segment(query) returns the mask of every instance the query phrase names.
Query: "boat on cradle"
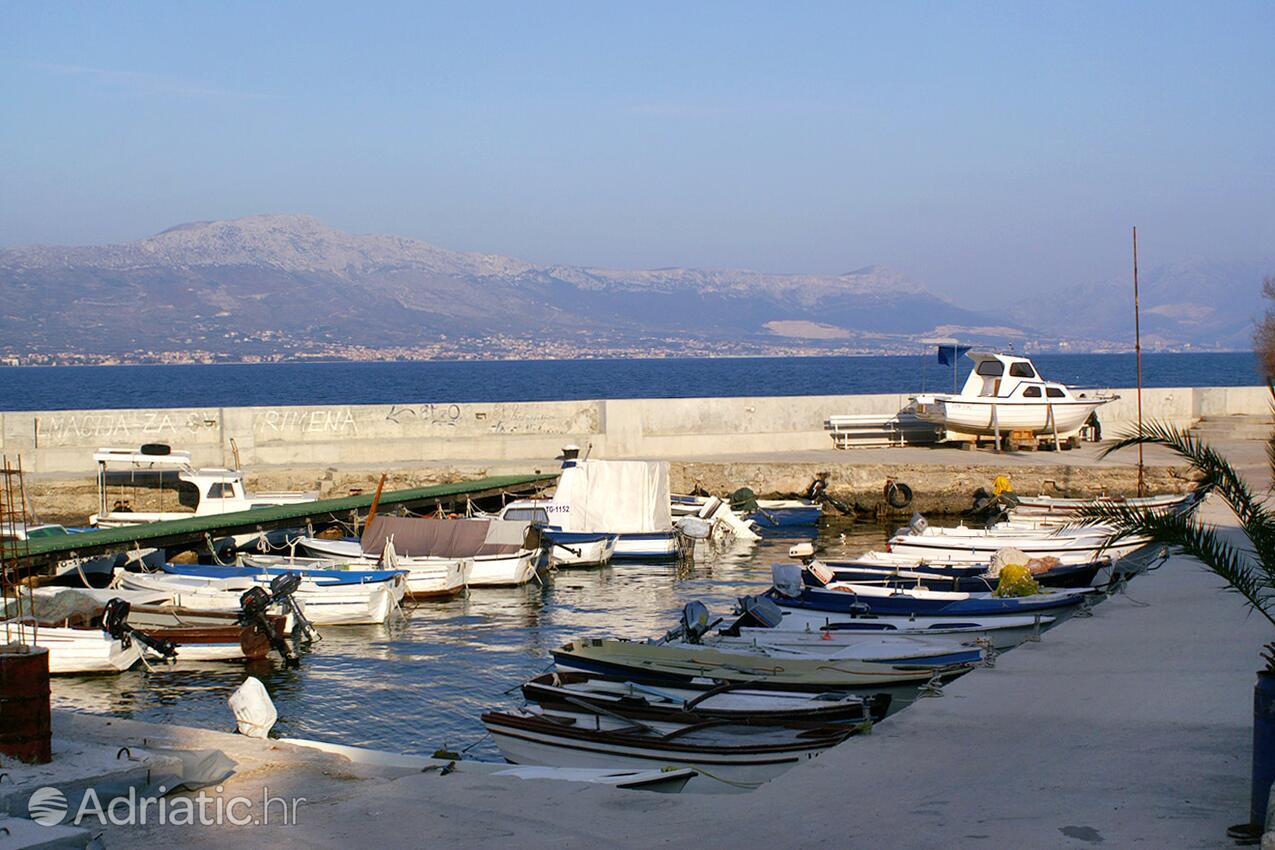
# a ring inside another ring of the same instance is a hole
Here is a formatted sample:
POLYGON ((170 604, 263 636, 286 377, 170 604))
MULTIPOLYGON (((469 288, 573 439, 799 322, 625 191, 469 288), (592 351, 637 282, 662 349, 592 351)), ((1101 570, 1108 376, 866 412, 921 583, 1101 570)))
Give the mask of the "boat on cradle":
POLYGON ((949 437, 959 435, 992 436, 998 434, 1008 436, 1015 432, 1029 432, 1036 437, 1048 436, 1061 447, 1063 440, 1071 440, 1073 445, 1077 444, 1079 431, 1097 408, 1119 397, 1111 395, 1100 395, 1090 392, 1078 392, 1062 384, 1044 380, 1028 358, 983 351, 969 351, 966 355, 975 363, 960 392, 951 394, 929 393, 914 396, 907 410, 919 419, 941 426, 949 437))
POLYGON ((670 506, 668 462, 591 460, 579 460, 579 447, 569 446, 564 449, 562 470, 553 496, 546 508, 550 522, 549 531, 618 534, 612 559, 657 562, 680 561, 691 553, 693 545, 689 537, 673 524, 670 506))
POLYGON ((481 719, 505 759, 516 764, 542 764, 563 767, 651 768, 667 765, 692 768, 718 782, 695 779, 692 785, 696 790, 750 790, 857 734, 859 727, 845 724, 813 725, 795 724, 762 727, 719 721, 684 724, 644 721, 578 709, 570 711, 532 707, 505 712, 484 713, 481 719))
POLYGON ((626 678, 578 672, 555 671, 537 676, 522 686, 523 697, 530 702, 545 705, 588 707, 593 711, 608 712, 643 720, 656 719, 684 723, 718 720, 754 725, 794 722, 827 723, 865 723, 881 719, 888 713, 889 697, 884 695, 866 697, 839 692, 811 693, 760 690, 737 684, 709 685, 650 685, 626 678))
POLYGON ((816 564, 813 569, 791 564, 776 564, 771 567, 776 583, 766 595, 779 606, 837 613, 860 611, 886 615, 968 617, 979 618, 1007 615, 1020 616, 1046 612, 1057 619, 1072 615, 1082 604, 1099 600, 1102 593, 1095 588, 1057 589, 1023 597, 997 597, 990 593, 937 591, 911 587, 886 587, 853 583, 825 582, 816 564))
POLYGON ((279 738, 279 742, 318 750, 348 758, 352 763, 394 772, 402 771, 404 775, 437 772, 441 774, 453 773, 514 778, 524 780, 549 780, 609 786, 626 790, 642 790, 666 793, 679 793, 698 772, 690 768, 616 769, 610 768, 571 768, 529 765, 521 766, 472 760, 402 754, 305 739, 279 738))
POLYGON ((550 566, 562 568, 605 566, 612 559, 619 538, 618 534, 599 532, 569 532, 550 527, 547 506, 552 502, 547 499, 522 499, 511 502, 503 507, 495 518, 510 521, 527 522, 541 528, 542 545, 548 556, 550 566))
MULTIPOLYGON (((318 494, 301 492, 247 493, 242 470, 223 468, 194 468, 189 451, 174 451, 165 444, 147 444, 138 448, 101 448, 93 456, 97 465, 98 511, 89 518, 90 525, 101 528, 124 527, 152 522, 218 515, 264 507, 315 501, 318 494)), ((241 546, 260 540, 260 532, 234 535, 235 544, 241 546)))
POLYGON ((410 587, 413 574, 418 575, 416 598, 451 595, 465 587, 514 586, 527 583, 536 577, 540 558, 539 533, 530 523, 492 519, 453 519, 377 516, 369 524, 362 537, 333 540, 309 537, 299 540, 299 547, 309 555, 343 564, 392 565, 407 572, 410 587))

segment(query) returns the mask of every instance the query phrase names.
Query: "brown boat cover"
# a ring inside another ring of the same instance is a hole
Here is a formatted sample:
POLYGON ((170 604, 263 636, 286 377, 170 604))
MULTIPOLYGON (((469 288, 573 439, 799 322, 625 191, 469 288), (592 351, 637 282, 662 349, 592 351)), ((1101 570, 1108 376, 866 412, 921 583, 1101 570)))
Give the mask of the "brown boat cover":
POLYGON ((362 548, 365 553, 380 557, 383 552, 387 538, 392 537, 395 551, 398 555, 408 557, 431 557, 464 558, 487 555, 513 554, 524 548, 529 527, 527 522, 479 519, 443 519, 385 516, 376 516, 362 538, 362 548))

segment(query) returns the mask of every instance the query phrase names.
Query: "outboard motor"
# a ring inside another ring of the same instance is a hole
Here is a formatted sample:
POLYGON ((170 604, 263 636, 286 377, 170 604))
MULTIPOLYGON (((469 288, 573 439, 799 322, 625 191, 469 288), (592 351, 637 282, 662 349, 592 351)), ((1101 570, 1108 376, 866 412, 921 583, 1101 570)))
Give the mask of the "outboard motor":
POLYGON ((773 564, 772 569, 772 579, 775 591, 784 596, 792 598, 801 597, 803 589, 802 566, 795 564, 773 564))
POLYGON ((919 535, 923 534, 928 528, 928 522, 924 516, 919 513, 914 513, 908 525, 900 532, 905 534, 919 535))
POLYGON ((681 616, 680 627, 684 639, 689 643, 697 644, 708 631, 721 621, 721 617, 710 622, 710 612, 702 602, 693 601, 684 606, 681 616))
POLYGON ((721 617, 710 622, 710 614, 707 608, 702 602, 692 601, 683 608, 679 625, 654 643, 658 645, 684 639, 687 643, 698 644, 704 635, 721 621, 721 617))
POLYGON ((154 652, 166 660, 175 658, 177 654, 175 644, 170 640, 153 638, 128 624, 128 617, 131 610, 131 603, 117 597, 107 601, 102 620, 102 629, 114 639, 119 640, 127 648, 133 641, 154 652))
POLYGON ((731 626, 721 631, 722 635, 739 637, 741 628, 776 628, 781 624, 783 615, 780 607, 767 597, 745 596, 738 600, 737 612, 738 618, 731 626))
POLYGON ((259 586, 250 588, 240 597, 241 609, 239 624, 246 626, 253 626, 264 635, 289 667, 299 666, 299 659, 292 653, 291 648, 281 634, 273 627, 267 612, 273 605, 278 604, 294 617, 297 629, 308 638, 315 633, 312 625, 306 618, 302 609, 293 599, 293 595, 300 585, 301 577, 297 573, 285 572, 275 577, 271 582, 269 591, 259 586))

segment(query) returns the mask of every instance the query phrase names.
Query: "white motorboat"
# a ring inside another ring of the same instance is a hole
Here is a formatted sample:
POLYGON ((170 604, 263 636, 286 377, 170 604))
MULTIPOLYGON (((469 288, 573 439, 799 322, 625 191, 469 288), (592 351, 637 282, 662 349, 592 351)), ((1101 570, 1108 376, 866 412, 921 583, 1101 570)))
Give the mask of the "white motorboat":
POLYGON ((1060 441, 1076 436, 1094 410, 1118 397, 1078 392, 1062 384, 1043 380, 1028 358, 982 351, 971 351, 966 354, 975 364, 959 394, 926 393, 913 396, 910 411, 919 419, 942 426, 945 430, 961 434, 987 436, 1026 431, 1037 437, 1048 436, 1060 441))
MULTIPOLYGON (((174 451, 164 444, 149 444, 139 448, 101 448, 95 454, 99 507, 89 520, 91 525, 102 528, 131 526, 152 522, 245 511, 253 508, 314 501, 318 494, 298 492, 248 493, 245 489, 243 471, 226 468, 194 468, 189 451, 174 451)), ((236 544, 241 545, 259 536, 255 533, 235 536, 236 544)))
POLYGON ((551 524, 548 517, 548 507, 552 501, 547 499, 522 499, 507 503, 495 517, 509 521, 527 522, 543 528, 542 543, 549 556, 551 565, 560 568, 595 567, 607 565, 614 554, 620 535, 602 532, 569 532, 550 528, 551 524))

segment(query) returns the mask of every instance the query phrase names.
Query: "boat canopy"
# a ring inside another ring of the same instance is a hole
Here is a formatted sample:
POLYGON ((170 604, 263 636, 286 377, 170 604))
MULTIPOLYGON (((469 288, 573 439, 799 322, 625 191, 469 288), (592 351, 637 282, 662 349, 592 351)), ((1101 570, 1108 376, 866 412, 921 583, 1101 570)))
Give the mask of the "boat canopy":
MULTIPOLYGON (((1045 381, 1039 374, 1030 360, 1026 358, 984 351, 969 351, 966 356, 975 364, 961 391, 961 396, 992 397, 1006 398, 1015 395, 1021 385, 1026 383, 1055 388, 1059 397, 1063 397, 1065 390, 1060 384, 1045 381)), ((1050 393, 1051 398, 1056 394, 1050 393)))
POLYGON ((624 534, 666 532, 672 529, 669 464, 663 461, 618 461, 589 459, 563 468, 553 499, 548 508, 549 521, 564 531, 601 532, 624 534))
POLYGON ((515 554, 524 547, 529 524, 525 522, 478 519, 443 519, 387 516, 377 516, 368 527, 362 541, 362 549, 367 554, 379 556, 383 553, 386 541, 392 537, 395 554, 406 557, 467 558, 481 556, 515 554))

